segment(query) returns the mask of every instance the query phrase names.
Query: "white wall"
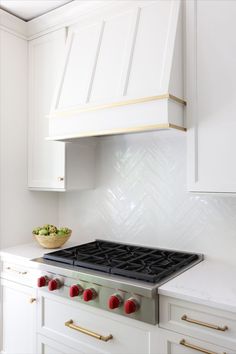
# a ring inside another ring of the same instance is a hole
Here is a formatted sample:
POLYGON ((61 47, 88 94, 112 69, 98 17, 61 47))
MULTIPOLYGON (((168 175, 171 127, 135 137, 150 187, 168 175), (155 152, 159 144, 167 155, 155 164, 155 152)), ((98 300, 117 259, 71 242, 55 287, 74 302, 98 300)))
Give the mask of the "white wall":
POLYGON ((33 192, 27 191, 27 46, 26 41, 1 30, 0 45, 0 84, 0 243, 4 247, 31 241, 31 231, 33 227, 46 223, 58 223, 58 197, 59 199, 59 220, 61 225, 70 226, 73 230, 73 239, 80 243, 99 238, 156 246, 203 252, 209 257, 225 260, 236 264, 235 250, 236 246, 236 197, 232 196, 199 195, 186 192, 186 136, 180 133, 162 132, 125 136, 102 138, 98 140, 96 177, 97 183, 96 189, 90 191, 61 193, 33 192), (16 47, 18 55, 16 59, 15 53, 16 47))
POLYGON ((33 227, 48 222, 57 223, 57 205, 58 197, 56 193, 51 193, 31 192, 27 190, 27 81, 27 43, 28 42, 0 29, 0 135, 0 247, 7 247, 21 243, 33 241, 31 232, 33 227))
POLYGON ((186 191, 186 135, 182 133, 174 133, 167 131, 135 135, 101 138, 98 143, 97 154, 97 185, 95 190, 80 192, 68 192, 60 195, 60 223, 73 228, 73 237, 80 243, 99 238, 163 247, 202 252, 208 257, 220 259, 236 264, 235 252, 236 248, 236 197, 232 196, 206 195, 192 194, 186 191))

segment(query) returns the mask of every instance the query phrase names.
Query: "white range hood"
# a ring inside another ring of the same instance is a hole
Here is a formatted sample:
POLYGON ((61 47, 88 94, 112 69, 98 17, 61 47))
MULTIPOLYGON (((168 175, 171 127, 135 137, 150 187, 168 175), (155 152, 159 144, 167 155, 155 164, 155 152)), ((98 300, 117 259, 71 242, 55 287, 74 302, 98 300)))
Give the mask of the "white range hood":
POLYGON ((66 47, 66 54, 63 70, 49 117, 49 140, 56 140, 67 141, 83 137, 109 135, 172 128, 184 130, 184 107, 186 103, 183 98, 183 39, 182 2, 177 0, 155 1, 112 1, 80 18, 79 24, 70 27, 66 47))

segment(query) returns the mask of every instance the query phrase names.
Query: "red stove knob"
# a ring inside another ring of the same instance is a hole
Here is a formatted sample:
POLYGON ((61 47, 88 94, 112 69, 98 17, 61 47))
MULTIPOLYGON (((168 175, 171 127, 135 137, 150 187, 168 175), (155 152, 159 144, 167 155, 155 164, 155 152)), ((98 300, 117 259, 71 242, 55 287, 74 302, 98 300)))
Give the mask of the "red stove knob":
POLYGON ((49 281, 49 278, 46 276, 41 276, 41 277, 37 279, 37 286, 39 287, 43 287, 47 285, 49 281))
POLYGON ((119 307, 122 303, 122 298, 118 295, 117 294, 110 296, 110 297, 108 301, 108 305, 109 309, 115 309, 119 307))
POLYGON ((87 302, 92 300, 96 298, 97 294, 95 290, 91 288, 89 289, 84 290, 83 295, 84 302, 85 301, 87 302))
POLYGON ((57 279, 53 279, 48 282, 48 287, 49 291, 53 291, 59 289, 61 286, 61 282, 57 279))
POLYGON ((75 297, 81 295, 83 293, 83 289, 80 285, 76 284, 74 285, 72 285, 69 290, 69 293, 70 297, 75 297))
POLYGON ((124 305, 124 309, 126 314, 130 314, 133 313, 137 311, 139 307, 139 305, 137 301, 138 300, 136 300, 132 298, 131 298, 127 300, 126 300, 124 305))

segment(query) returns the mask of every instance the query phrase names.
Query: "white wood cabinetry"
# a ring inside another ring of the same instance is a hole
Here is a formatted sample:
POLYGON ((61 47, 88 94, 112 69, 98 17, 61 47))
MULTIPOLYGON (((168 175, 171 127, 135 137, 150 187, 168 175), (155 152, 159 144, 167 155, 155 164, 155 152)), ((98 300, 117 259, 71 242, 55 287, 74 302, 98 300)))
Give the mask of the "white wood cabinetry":
POLYGON ((50 294, 44 291, 39 291, 38 321, 38 326, 37 330, 39 334, 43 336, 64 344, 75 349, 80 347, 80 353, 93 354, 101 353, 102 354, 118 354, 122 353, 129 354, 151 354, 150 345, 150 333, 158 328, 154 326, 141 323, 131 319, 125 319, 116 315, 104 313, 104 311, 89 307, 89 306, 73 302, 67 299, 63 299, 54 294, 50 294), (85 333, 79 331, 80 326, 81 327, 91 332, 97 333, 105 337, 113 336, 106 342, 85 333), (65 326, 69 320, 73 321, 72 326, 65 326))
POLYGON ((38 335, 37 338, 37 354, 83 354, 83 353, 80 349, 76 349, 76 350, 64 345, 63 344, 52 340, 46 337, 44 337, 40 335, 38 335))
POLYGON ((161 349, 156 353, 161 354, 192 354, 196 353, 215 354, 235 354, 236 351, 228 348, 219 346, 211 343, 205 342, 189 336, 168 331, 164 331, 161 338, 159 344, 161 349))
POLYGON ((61 189, 65 188, 65 145, 57 143, 53 144, 44 140, 48 133, 48 120, 47 115, 49 111, 52 98, 64 51, 66 38, 66 32, 64 28, 57 31, 43 36, 29 42, 29 136, 28 183, 29 188, 50 189, 61 189))
POLYGON ((201 1, 195 0, 186 2, 187 12, 187 85, 186 91, 187 97, 188 153, 188 187, 189 191, 212 192, 236 192, 236 168, 235 159, 236 141, 235 137, 236 127, 235 115, 236 111, 236 83, 234 79, 236 75, 235 55, 236 51, 236 38, 235 34, 236 28, 236 1, 215 1, 207 0, 201 1))
POLYGON ((29 135, 28 158, 28 188, 38 190, 55 190, 62 191, 68 189, 84 189, 93 187, 93 152, 94 146, 90 142, 70 145, 65 143, 51 142, 44 140, 48 135, 48 116, 50 109, 51 103, 62 62, 65 47, 66 37, 66 29, 64 28, 29 41, 29 135))
POLYGON ((148 130, 167 127, 171 124, 183 127, 183 117, 184 101, 175 98, 183 99, 182 30, 182 7, 180 1, 150 1, 112 2, 105 7, 81 18, 78 24, 70 27, 67 44, 66 58, 50 116, 50 138, 57 140, 56 135, 60 135, 66 138, 115 134, 126 132, 148 130))
POLYGON ((2 314, 1 326, 2 336, 2 344, 1 349, 3 354, 32 354, 36 352, 36 291, 32 288, 15 282, 1 279, 1 300, 2 306, 1 310, 2 314))
POLYGON ((34 263, 23 259, 17 261, 5 254, 1 261, 1 319, 0 323, 2 338, 0 350, 2 354, 108 354, 185 354, 201 352, 208 354, 236 354, 236 314, 231 312, 162 295, 159 296, 159 325, 152 325, 115 314, 64 298, 55 292, 51 292, 46 288, 36 289, 36 281, 40 273, 34 263), (98 340, 95 334, 107 337, 107 341, 98 340))
POLYGON ((236 315, 232 313, 185 301, 164 296, 160 296, 160 313, 159 322, 160 327, 166 330, 163 333, 162 339, 164 344, 163 353, 167 354, 184 353, 188 353, 190 349, 200 352, 221 354, 225 353, 229 354, 236 353, 236 342, 235 338, 236 324, 236 315))
POLYGON ((16 256, 1 255, 1 260, 0 287, 1 291, 0 300, 0 339, 1 345, 0 352, 3 354, 32 354, 36 353, 36 331, 37 309, 37 299, 36 280, 39 274, 37 269, 30 267, 28 260, 15 260, 16 256))

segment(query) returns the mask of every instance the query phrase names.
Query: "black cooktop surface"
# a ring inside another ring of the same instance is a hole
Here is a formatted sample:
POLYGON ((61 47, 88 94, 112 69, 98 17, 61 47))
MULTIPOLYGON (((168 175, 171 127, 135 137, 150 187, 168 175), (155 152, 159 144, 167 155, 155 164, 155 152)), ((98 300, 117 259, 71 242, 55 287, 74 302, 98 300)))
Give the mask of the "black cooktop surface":
POLYGON ((71 265, 75 267, 82 267, 135 279, 156 283, 199 260, 201 256, 197 254, 162 249, 137 246, 100 240, 96 240, 96 241, 45 254, 42 258, 49 260, 71 265))

